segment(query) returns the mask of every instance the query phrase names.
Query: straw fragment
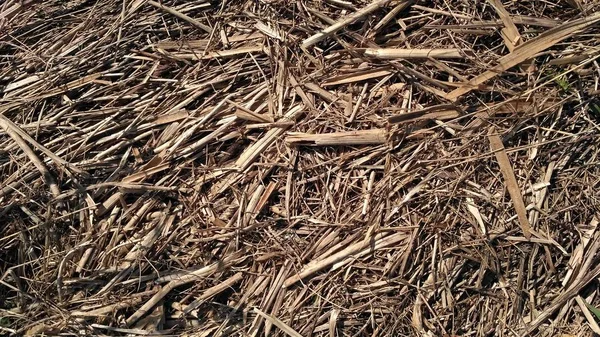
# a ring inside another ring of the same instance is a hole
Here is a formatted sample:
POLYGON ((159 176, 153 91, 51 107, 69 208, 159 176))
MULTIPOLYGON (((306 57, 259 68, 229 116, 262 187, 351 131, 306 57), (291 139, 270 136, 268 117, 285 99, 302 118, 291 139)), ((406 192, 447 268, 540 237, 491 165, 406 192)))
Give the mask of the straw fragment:
POLYGON ((592 311, 600 306, 595 284, 599 272, 598 181, 600 174, 600 140, 599 3, 595 1, 466 1, 358 0, 188 0, 62 1, 0 0, 0 294, 0 335, 50 335, 333 336, 428 336, 591 335, 600 330, 592 311))

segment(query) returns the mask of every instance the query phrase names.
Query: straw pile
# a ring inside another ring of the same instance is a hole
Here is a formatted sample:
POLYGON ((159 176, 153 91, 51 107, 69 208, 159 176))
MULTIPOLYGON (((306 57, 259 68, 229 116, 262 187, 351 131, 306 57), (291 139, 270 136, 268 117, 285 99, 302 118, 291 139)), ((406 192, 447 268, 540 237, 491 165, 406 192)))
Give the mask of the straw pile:
POLYGON ((600 4, 590 0, 509 1, 275 0, 179 0, 67 1, 7 0, 0 7, 0 333, 24 335, 351 336, 567 336, 600 333, 593 309, 598 305, 600 192, 600 4))

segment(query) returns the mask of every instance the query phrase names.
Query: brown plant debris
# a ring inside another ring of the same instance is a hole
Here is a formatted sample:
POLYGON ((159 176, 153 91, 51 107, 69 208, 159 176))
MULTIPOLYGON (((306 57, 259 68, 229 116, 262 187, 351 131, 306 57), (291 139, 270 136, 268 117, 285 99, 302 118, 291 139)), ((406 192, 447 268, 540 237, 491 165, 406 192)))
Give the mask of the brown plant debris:
POLYGON ((588 0, 507 1, 335 0, 69 0, 4 0, 0 4, 0 335, 113 336, 589 336, 600 331, 594 307, 599 307, 600 243, 600 2, 588 0))

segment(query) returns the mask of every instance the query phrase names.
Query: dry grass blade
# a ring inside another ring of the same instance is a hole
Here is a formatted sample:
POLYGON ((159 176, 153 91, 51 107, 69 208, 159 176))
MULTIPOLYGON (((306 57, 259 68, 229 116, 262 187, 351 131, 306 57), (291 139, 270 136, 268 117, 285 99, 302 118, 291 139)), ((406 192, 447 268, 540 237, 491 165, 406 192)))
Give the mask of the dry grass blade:
POLYGON ((583 29, 600 21, 600 13, 596 13, 591 16, 565 23, 552 29, 537 37, 524 43, 517 49, 502 58, 498 59, 498 65, 472 79, 462 87, 454 90, 445 97, 450 100, 455 100, 459 97, 469 92, 478 88, 478 86, 498 75, 541 52, 567 38, 575 34, 583 29))
POLYGON ((56 180, 44 164, 27 144, 15 130, 4 120, 0 119, 0 126, 15 142, 27 156, 31 161, 40 173, 43 180, 48 186, 54 197, 58 197, 61 193, 61 191, 57 184, 56 180))
POLYGON ((268 320, 273 324, 280 328, 283 331, 289 336, 294 337, 302 337, 302 335, 301 335, 286 324, 277 318, 271 315, 267 314, 263 312, 259 309, 254 307, 253 311, 268 320))
POLYGON ((348 25, 370 14, 391 2, 391 0, 375 0, 369 5, 364 7, 343 19, 330 26, 318 33, 304 40, 302 44, 302 48, 307 48, 323 40, 342 29, 348 25))
POLYGON ((170 7, 164 5, 155 1, 149 0, 148 3, 149 4, 156 7, 161 9, 168 13, 173 15, 185 21, 190 23, 196 27, 197 27, 203 30, 208 33, 212 33, 212 29, 209 27, 186 15, 170 7))
POLYGON ((531 228, 527 216, 526 208, 522 196, 521 189, 518 184, 511 164, 501 139, 495 132, 496 131, 492 128, 488 136, 491 149, 494 152, 504 178, 506 186, 514 205, 521 227, 524 236, 528 239, 531 237, 531 228))
POLYGON ((166 296, 169 292, 178 287, 208 276, 224 268, 227 268, 233 257, 228 257, 227 260, 217 262, 182 275, 177 275, 169 278, 169 282, 153 296, 133 314, 127 318, 126 325, 130 326, 146 314, 166 296))
POLYGON ((357 71, 347 74, 337 76, 330 78, 325 82, 323 83, 323 87, 333 86, 338 85, 351 83, 360 82, 371 79, 378 78, 388 75, 392 74, 394 72, 392 70, 385 68, 378 68, 362 71, 357 71))
POLYGON ((184 308, 183 313, 187 314, 201 305, 203 301, 204 301, 214 296, 231 287, 243 279, 243 273, 237 273, 237 274, 217 285, 208 289, 191 303, 184 308))

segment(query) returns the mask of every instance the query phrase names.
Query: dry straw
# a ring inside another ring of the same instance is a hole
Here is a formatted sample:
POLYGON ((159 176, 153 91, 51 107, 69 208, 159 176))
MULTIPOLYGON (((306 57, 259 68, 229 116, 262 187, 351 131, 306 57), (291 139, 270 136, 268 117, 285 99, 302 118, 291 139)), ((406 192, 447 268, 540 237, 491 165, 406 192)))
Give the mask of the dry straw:
POLYGON ((0 0, 0 335, 340 336, 584 336, 600 332, 593 309, 598 306, 600 192, 600 15, 598 1, 528 1, 258 0, 66 1, 0 0))

